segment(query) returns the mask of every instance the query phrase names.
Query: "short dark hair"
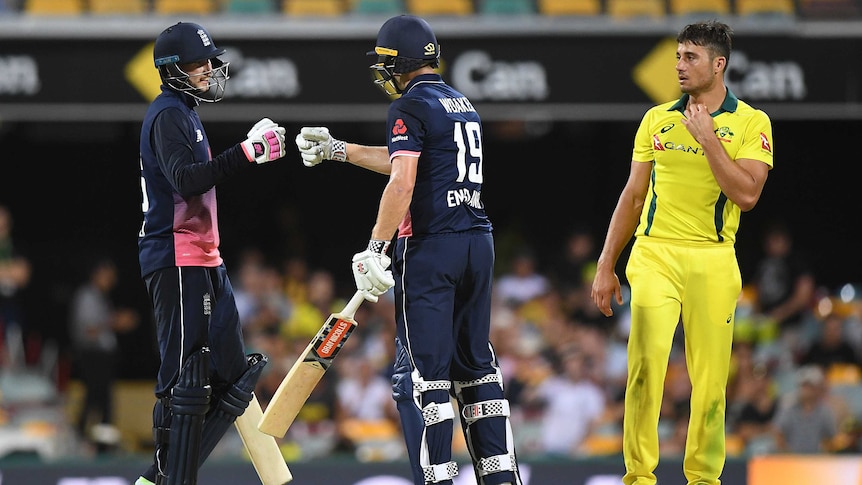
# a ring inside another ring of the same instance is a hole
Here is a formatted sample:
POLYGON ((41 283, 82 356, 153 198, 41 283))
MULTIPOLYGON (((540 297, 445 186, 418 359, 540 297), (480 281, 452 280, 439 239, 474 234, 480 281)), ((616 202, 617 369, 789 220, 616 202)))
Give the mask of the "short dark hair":
POLYGON ((688 42, 695 45, 702 46, 709 50, 713 57, 724 57, 729 62, 730 55, 732 44, 731 36, 733 33, 732 29, 727 24, 714 20, 707 20, 693 23, 685 26, 680 32, 677 37, 677 43, 684 43, 688 42))

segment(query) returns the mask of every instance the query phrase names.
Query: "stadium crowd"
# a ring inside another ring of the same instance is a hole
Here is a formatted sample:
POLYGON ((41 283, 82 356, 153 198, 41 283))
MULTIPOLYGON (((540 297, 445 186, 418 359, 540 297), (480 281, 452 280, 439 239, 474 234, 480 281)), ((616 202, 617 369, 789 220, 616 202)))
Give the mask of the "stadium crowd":
MULTIPOLYGON (((847 285, 836 294, 816 284, 816 272, 793 245, 790 230, 776 223, 763 232, 763 251, 739 299, 732 373, 728 387, 728 452, 734 456, 779 452, 818 453, 859 452, 862 414, 862 297, 854 285, 847 285)), ((527 246, 498 263, 492 339, 500 360, 521 455, 569 457, 619 454, 621 447, 621 423, 626 374, 627 311, 624 303, 611 319, 600 315, 589 296, 596 255, 594 234, 585 228, 575 229, 557 255, 537 255, 527 246)), ((394 335, 392 298, 383 298, 376 304, 364 304, 357 314, 358 327, 284 439, 286 454, 298 459, 346 451, 370 458, 400 457, 397 420, 389 390, 394 335)), ((274 264, 257 250, 247 250, 237 265, 236 287, 248 345, 270 356, 271 362, 256 391, 264 406, 288 370, 330 313, 340 310, 346 301, 330 272, 309 268, 303 260, 294 258, 274 264)), ((660 429, 663 454, 682 454, 688 417, 689 384, 680 325, 667 376, 660 429)))

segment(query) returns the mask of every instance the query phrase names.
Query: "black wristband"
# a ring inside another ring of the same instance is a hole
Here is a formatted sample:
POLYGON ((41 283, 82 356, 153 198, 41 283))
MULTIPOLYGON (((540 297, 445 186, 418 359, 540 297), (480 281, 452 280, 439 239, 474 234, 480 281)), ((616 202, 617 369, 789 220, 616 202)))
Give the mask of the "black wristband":
POLYGON ((385 254, 388 249, 390 242, 388 241, 379 240, 371 239, 368 245, 368 249, 375 253, 380 254, 385 254))

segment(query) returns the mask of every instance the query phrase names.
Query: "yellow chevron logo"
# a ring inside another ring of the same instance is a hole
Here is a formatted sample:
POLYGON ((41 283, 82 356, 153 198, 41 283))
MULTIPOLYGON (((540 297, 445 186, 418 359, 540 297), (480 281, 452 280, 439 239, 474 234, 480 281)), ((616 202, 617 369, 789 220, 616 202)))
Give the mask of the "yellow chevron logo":
POLYGON ((681 93, 675 68, 676 62, 676 52, 678 44, 675 38, 667 38, 658 43, 633 69, 633 80, 649 97, 656 104, 664 103, 679 97, 681 93))
POLYGON ((126 79, 148 102, 153 100, 160 92, 161 79, 153 63, 153 51, 154 43, 151 42, 141 49, 125 66, 124 73, 126 79))

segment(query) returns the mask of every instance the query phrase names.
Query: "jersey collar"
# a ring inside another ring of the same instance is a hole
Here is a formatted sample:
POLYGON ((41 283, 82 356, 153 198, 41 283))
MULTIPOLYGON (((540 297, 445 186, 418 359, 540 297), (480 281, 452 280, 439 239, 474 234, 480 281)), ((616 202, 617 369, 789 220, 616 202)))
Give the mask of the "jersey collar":
POLYGON ((182 100, 185 105, 193 109, 200 104, 199 100, 191 96, 184 93, 179 92, 163 84, 160 87, 162 92, 167 94, 178 98, 182 100))
MULTIPOLYGON (((712 113, 713 116, 726 112, 735 112, 738 106, 739 100, 729 88, 726 88, 726 96, 716 113, 712 113)), ((690 96, 687 94, 683 94, 680 99, 669 108, 668 111, 676 110, 683 113, 686 107, 690 96)))
POLYGON ((442 82, 442 76, 438 74, 430 74, 422 74, 415 77, 410 81, 404 90, 404 93, 408 92, 417 84, 421 82, 442 82))

